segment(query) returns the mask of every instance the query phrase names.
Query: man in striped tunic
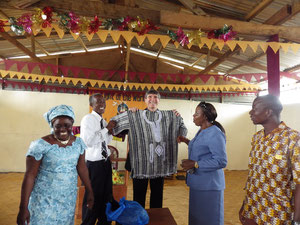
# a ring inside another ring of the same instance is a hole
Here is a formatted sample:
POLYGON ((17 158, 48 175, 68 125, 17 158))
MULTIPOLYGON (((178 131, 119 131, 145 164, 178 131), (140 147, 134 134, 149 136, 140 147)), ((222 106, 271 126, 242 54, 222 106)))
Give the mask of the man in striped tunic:
POLYGON ((129 144, 129 152, 131 168, 131 176, 133 179, 133 196, 134 200, 140 203, 144 208, 148 183, 150 180, 150 187, 151 191, 150 198, 150 208, 162 208, 164 177, 176 173, 177 169, 178 148, 177 137, 181 135, 186 136, 187 132, 187 129, 184 124, 182 117, 175 114, 175 112, 171 110, 159 110, 158 106, 160 98, 160 94, 154 90, 150 90, 145 95, 145 102, 148 109, 135 111, 128 111, 112 118, 111 121, 116 121, 116 125, 113 129, 113 134, 115 135, 125 130, 129 130, 128 136, 129 144))

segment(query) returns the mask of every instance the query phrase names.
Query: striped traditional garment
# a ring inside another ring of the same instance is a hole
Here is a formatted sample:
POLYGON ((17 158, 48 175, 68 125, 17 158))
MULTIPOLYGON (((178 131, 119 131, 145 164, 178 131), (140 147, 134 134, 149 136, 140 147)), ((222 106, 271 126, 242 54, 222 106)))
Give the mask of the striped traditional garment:
POLYGON ((128 138, 129 142, 129 149, 131 168, 132 168, 131 175, 134 178, 154 178, 167 176, 176 173, 177 169, 178 145, 176 140, 179 135, 186 136, 187 132, 187 129, 184 124, 182 117, 175 115, 173 111, 163 111, 157 110, 154 112, 147 110, 139 110, 141 111, 134 112, 128 111, 114 117, 110 120, 114 120, 118 123, 113 130, 113 134, 118 134, 125 130, 129 130, 128 138))

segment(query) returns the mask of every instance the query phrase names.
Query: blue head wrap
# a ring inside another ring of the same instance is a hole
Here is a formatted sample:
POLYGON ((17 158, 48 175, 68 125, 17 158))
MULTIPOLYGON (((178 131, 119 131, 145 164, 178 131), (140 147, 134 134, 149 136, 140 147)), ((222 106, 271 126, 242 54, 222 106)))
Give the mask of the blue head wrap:
POLYGON ((52 107, 48 112, 43 115, 45 119, 49 124, 52 129, 52 125, 51 121, 55 118, 59 116, 66 116, 70 117, 74 120, 75 120, 75 116, 72 107, 67 105, 57 105, 59 106, 52 107))

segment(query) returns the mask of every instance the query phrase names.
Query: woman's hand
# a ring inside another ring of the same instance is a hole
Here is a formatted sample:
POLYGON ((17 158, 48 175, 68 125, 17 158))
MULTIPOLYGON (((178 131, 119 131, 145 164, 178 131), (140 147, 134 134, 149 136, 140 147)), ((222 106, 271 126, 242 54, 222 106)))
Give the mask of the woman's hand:
POLYGON ((30 214, 28 208, 20 209, 22 208, 20 208, 17 218, 17 223, 18 225, 22 225, 29 224, 30 220, 30 214))
POLYGON ((179 143, 183 142, 187 144, 188 145, 190 141, 189 139, 183 136, 178 136, 177 139, 178 144, 179 143))
POLYGON ((182 116, 181 115, 176 109, 174 109, 172 110, 174 114, 178 117, 182 116))
POLYGON ((94 197, 93 192, 88 192, 87 201, 87 208, 91 210, 92 210, 94 203, 94 197))
POLYGON ((195 165, 196 161, 187 159, 183 159, 182 162, 181 167, 186 171, 195 167, 195 165))

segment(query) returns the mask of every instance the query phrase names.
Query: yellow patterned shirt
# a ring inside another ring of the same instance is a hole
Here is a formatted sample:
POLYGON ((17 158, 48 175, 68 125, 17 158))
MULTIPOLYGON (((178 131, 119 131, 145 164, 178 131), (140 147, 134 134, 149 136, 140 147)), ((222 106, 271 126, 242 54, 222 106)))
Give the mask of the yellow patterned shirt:
POLYGON ((269 224, 276 225, 280 225, 291 224, 293 217, 293 193, 296 184, 300 184, 300 133, 286 126, 285 123, 281 122, 278 128, 274 129, 271 133, 264 137, 264 130, 257 132, 252 139, 252 147, 249 159, 249 172, 246 187, 246 197, 244 201, 244 208, 242 215, 247 218, 255 220, 258 225, 265 225, 269 224))

